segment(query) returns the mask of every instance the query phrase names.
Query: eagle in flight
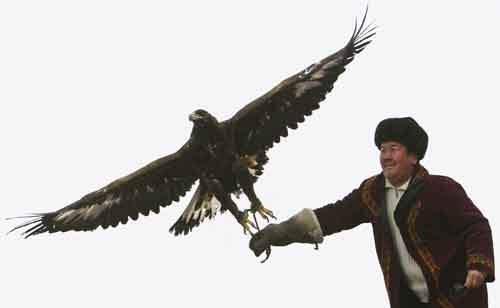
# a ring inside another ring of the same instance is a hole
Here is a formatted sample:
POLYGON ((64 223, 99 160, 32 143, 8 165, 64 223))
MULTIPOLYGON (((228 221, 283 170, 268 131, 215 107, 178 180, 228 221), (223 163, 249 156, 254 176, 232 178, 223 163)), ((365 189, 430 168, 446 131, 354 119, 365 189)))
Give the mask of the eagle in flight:
POLYGON ((295 129, 315 110, 319 108, 319 104, 331 90, 339 75, 343 73, 347 64, 371 42, 375 27, 365 24, 366 12, 361 24, 355 26, 353 34, 344 48, 288 78, 266 93, 248 104, 231 118, 221 122, 205 110, 197 110, 189 115, 189 120, 194 123, 189 140, 176 152, 158 159, 142 168, 107 185, 56 211, 20 217, 30 219, 11 230, 23 229, 24 238, 47 232, 86 231, 94 230, 100 226, 104 229, 127 223, 130 219, 137 220, 141 214, 147 216, 150 212, 159 213, 160 209, 178 201, 198 180, 198 186, 185 210, 169 230, 176 235, 187 234, 206 219, 211 218, 218 212, 229 211, 246 232, 258 227, 255 213, 259 213, 265 219, 274 218, 273 212, 265 208, 253 189, 268 159, 266 152, 283 138, 288 136, 288 129, 295 129), (231 197, 243 192, 252 204, 248 210, 241 211, 231 197), (253 213, 254 223, 249 217, 249 213, 253 213))

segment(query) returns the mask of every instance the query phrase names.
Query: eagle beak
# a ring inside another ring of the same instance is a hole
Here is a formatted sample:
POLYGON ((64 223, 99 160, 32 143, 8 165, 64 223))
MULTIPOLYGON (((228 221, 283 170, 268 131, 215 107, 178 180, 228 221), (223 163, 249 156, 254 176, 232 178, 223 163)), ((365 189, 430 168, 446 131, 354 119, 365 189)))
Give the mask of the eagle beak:
POLYGON ((189 115, 189 120, 193 122, 195 122, 197 120, 203 118, 194 112, 189 115))

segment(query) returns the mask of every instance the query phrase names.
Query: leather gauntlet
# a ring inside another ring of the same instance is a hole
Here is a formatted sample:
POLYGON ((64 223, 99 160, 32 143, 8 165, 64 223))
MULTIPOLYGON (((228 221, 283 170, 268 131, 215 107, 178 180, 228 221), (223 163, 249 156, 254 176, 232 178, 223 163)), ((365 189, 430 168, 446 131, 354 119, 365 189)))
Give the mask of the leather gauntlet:
POLYGON ((294 243, 308 243, 317 244, 323 242, 323 235, 317 217, 311 209, 304 209, 289 219, 279 224, 269 224, 263 229, 252 237, 250 244, 250 250, 251 248, 257 257, 270 246, 285 246, 294 243))

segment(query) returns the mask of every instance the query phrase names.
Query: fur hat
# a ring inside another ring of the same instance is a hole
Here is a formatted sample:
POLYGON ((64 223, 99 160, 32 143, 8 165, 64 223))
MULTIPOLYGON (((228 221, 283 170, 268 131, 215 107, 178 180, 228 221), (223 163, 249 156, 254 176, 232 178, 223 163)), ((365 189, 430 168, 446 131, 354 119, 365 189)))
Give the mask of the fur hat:
POLYGON ((402 144, 407 148, 408 152, 416 154, 419 161, 424 157, 428 144, 428 135, 420 125, 411 117, 405 117, 403 118, 389 118, 381 121, 378 125, 375 132, 375 143, 378 149, 383 142, 392 141, 398 142, 402 144))

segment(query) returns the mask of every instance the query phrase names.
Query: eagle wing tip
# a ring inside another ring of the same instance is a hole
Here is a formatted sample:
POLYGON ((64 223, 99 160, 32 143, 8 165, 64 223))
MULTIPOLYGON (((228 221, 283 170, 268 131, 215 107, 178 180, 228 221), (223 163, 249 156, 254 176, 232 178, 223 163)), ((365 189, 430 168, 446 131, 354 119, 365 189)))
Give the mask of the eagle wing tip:
POLYGON ((50 213, 41 213, 39 214, 33 214, 15 217, 10 217, 6 219, 10 220, 13 219, 17 219, 34 218, 18 225, 13 228, 7 232, 7 236, 8 235, 17 230, 24 228, 29 228, 20 234, 26 239, 34 235, 41 234, 41 233, 50 232, 50 230, 46 220, 50 213))

